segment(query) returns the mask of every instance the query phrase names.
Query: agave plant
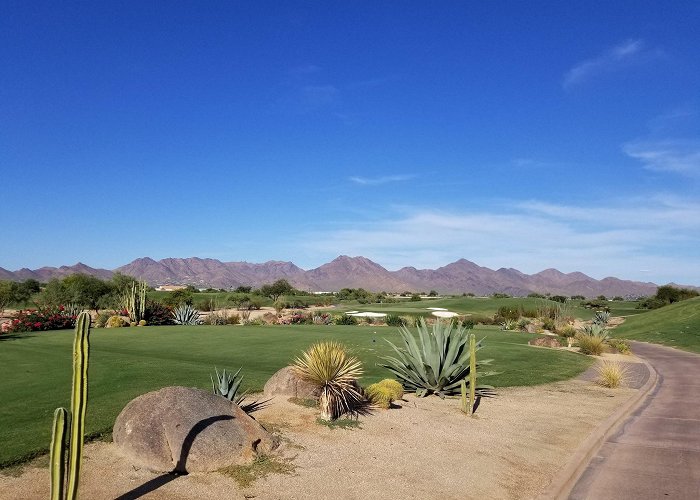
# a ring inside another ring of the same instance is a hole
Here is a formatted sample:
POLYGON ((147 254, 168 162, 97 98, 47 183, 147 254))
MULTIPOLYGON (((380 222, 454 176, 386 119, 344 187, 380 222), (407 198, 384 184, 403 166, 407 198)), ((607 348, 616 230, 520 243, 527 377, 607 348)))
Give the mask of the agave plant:
POLYGON ((322 420, 333 420, 346 413, 351 412, 363 404, 364 398, 356 381, 362 375, 361 362, 354 357, 348 355, 343 345, 336 342, 320 342, 313 345, 298 358, 294 359, 293 370, 303 379, 320 387, 321 391, 319 402, 322 420))
POLYGON ((243 377, 240 373, 241 372, 241 368, 234 374, 227 373, 225 368, 220 375, 215 366, 216 378, 216 383, 214 380, 214 376, 210 375, 212 383, 212 389, 215 394, 222 396, 231 401, 237 404, 241 403, 245 397, 245 392, 239 394, 239 390, 243 377))
POLYGON ((203 322, 200 317, 200 313, 190 305, 184 304, 173 310, 174 323, 181 325, 199 325, 203 322))
POLYGON ((510 331, 515 330, 518 326, 518 322, 517 324, 516 320, 510 319, 506 319, 504 322, 500 323, 501 329, 502 330, 506 331, 510 331))
MULTIPOLYGON (((423 397, 433 393, 443 398, 447 395, 459 395, 462 380, 468 379, 470 372, 470 355, 468 329, 461 325, 456 325, 451 322, 434 322, 431 332, 422 318, 417 327, 418 333, 418 341, 406 326, 399 329, 404 347, 399 348, 387 340, 399 357, 384 357, 385 364, 381 365, 390 370, 408 390, 415 390, 416 396, 423 397)), ((476 386, 475 390, 477 396, 487 397, 492 395, 491 386, 476 386)), ((480 360, 476 365, 477 369, 489 364, 493 360, 480 360)), ((492 372, 479 372, 479 376, 492 376, 492 372)), ((476 351, 482 347, 481 341, 475 345, 476 351)))
POLYGON ((606 326, 608 324, 610 317, 610 312, 606 311, 597 311, 592 321, 594 324, 602 326, 606 326))
POLYGON ((247 413, 251 413, 264 407, 269 400, 263 401, 256 400, 248 403, 243 404, 247 395, 246 391, 238 393, 244 376, 240 374, 242 368, 232 375, 224 369, 220 375, 215 366, 216 378, 215 382, 214 376, 210 375, 213 393, 221 396, 238 405, 247 413))
POLYGON ((586 335, 599 338, 603 340, 607 339, 609 335, 609 332, 604 326, 597 323, 591 323, 593 324, 583 326, 583 333, 586 335))

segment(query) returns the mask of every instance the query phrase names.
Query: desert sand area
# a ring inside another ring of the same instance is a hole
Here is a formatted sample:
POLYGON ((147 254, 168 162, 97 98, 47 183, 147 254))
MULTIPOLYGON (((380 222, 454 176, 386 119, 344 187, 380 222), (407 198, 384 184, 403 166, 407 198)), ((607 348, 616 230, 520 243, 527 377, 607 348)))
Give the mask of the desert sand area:
MULTIPOLYGON (((539 386, 499 389, 495 398, 483 400, 474 418, 461 413, 458 399, 419 398, 407 394, 393 409, 379 410, 359 418, 359 428, 332 428, 317 423, 317 410, 297 405, 278 396, 268 407, 253 414, 257 420, 280 437, 281 445, 275 453, 275 461, 286 466, 287 470, 259 477, 244 488, 232 476, 219 472, 178 476, 157 474, 134 466, 122 457, 113 443, 97 442, 86 444, 79 496, 86 499, 137 498, 162 499, 309 499, 439 498, 444 499, 494 498, 512 499, 535 498, 543 491, 593 429, 636 393, 636 388, 607 389, 585 380, 579 379, 539 386)), ((0 471, 0 499, 43 499, 49 496, 48 458, 42 457, 22 467, 0 471)))

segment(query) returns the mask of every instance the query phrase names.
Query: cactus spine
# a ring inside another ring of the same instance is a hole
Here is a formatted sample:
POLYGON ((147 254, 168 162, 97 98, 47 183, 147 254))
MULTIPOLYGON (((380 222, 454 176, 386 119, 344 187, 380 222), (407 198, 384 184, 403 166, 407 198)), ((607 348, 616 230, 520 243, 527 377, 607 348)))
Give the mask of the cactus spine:
POLYGON ((65 499, 73 500, 77 499, 84 440, 85 418, 87 403, 87 396, 90 320, 90 313, 84 312, 78 316, 73 347, 73 372, 70 414, 65 408, 59 408, 55 411, 51 449, 51 500, 61 500, 63 492, 64 472, 64 458, 66 451, 66 442, 64 438, 67 422, 70 416, 70 434, 68 438, 68 473, 66 493, 65 499))

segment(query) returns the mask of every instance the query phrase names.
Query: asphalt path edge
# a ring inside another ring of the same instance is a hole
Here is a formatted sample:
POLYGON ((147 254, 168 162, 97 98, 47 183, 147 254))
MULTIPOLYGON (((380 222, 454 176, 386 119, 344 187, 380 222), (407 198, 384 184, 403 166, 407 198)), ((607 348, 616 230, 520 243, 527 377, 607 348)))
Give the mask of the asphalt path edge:
POLYGON ((658 382, 658 374, 648 361, 640 357, 639 359, 644 363, 649 371, 649 378, 640 390, 597 427, 589 435, 579 446, 567 463, 556 475, 552 481, 547 487, 537 498, 541 500, 563 500, 567 499, 579 479, 588 466, 591 460, 599 450, 608 437, 616 432, 621 424, 645 401, 647 397, 655 388, 658 382))

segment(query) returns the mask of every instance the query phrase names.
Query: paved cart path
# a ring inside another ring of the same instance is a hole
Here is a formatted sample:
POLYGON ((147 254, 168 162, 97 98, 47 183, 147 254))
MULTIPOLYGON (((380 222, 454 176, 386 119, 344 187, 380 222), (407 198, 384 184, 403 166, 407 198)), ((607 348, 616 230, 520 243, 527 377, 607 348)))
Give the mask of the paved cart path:
POLYGON ((685 352, 662 346, 636 342, 631 346, 634 353, 646 359, 658 373, 658 385, 647 398, 646 402, 625 421, 618 432, 608 438, 573 488, 570 499, 606 500, 677 499, 700 499, 700 355, 685 352))

